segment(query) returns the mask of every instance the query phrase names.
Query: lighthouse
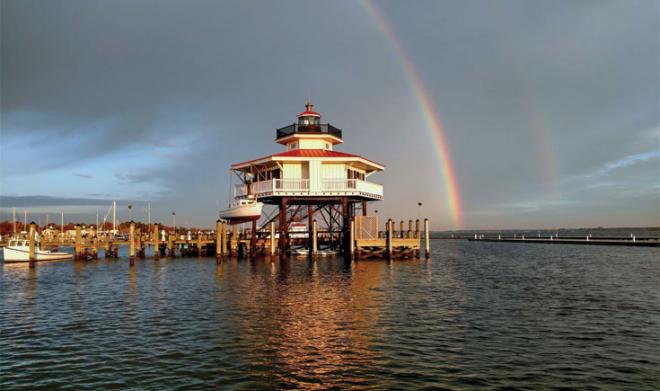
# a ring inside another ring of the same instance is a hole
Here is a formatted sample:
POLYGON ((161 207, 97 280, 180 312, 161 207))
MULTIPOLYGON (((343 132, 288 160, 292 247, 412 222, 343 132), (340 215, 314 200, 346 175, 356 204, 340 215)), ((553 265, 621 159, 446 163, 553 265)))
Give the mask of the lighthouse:
POLYGON ((343 143, 342 130, 327 123, 321 123, 321 114, 315 111, 313 103, 309 102, 305 106, 305 110, 297 115, 297 122, 276 130, 275 142, 282 146, 284 150, 270 155, 234 164, 230 167, 242 181, 234 187, 234 197, 238 199, 255 199, 266 204, 277 205, 279 209, 277 218, 280 237, 279 243, 281 251, 286 251, 289 224, 307 217, 309 227, 316 214, 324 214, 324 220, 340 225, 343 241, 348 241, 350 222, 358 208, 366 216, 368 202, 383 200, 383 186, 370 181, 370 177, 384 169, 384 165, 359 155, 334 150, 337 146, 343 143))

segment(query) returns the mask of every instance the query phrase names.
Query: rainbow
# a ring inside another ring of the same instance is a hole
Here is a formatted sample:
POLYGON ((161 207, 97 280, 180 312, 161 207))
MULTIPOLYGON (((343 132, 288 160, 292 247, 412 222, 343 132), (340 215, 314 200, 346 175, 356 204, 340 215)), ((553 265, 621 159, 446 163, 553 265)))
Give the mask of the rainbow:
POLYGON ((424 85, 417 68, 411 60, 404 47, 387 20, 377 7, 372 0, 363 0, 363 4, 368 14, 372 16, 381 32, 389 39, 402 65, 406 78, 411 86, 418 103, 418 108, 426 124, 427 129, 437 149, 437 159, 445 189, 449 211, 455 228, 460 228, 462 224, 462 214, 460 193, 449 151, 443 126, 438 114, 434 109, 433 103, 424 85))

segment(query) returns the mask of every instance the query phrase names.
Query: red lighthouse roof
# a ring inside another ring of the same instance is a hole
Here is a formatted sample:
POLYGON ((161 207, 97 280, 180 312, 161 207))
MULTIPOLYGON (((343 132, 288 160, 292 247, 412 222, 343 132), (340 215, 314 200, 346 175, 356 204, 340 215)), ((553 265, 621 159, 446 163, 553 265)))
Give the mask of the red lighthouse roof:
POLYGON ((314 105, 310 102, 308 102, 305 107, 306 107, 306 110, 305 111, 298 114, 297 117, 312 116, 321 118, 320 117, 322 116, 320 114, 312 110, 314 105))

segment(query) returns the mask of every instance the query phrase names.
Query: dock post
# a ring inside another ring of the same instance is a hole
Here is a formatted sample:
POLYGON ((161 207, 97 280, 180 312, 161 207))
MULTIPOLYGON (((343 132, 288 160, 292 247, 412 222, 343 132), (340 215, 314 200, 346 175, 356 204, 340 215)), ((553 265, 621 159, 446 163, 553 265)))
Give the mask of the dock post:
POLYGON ((313 257, 317 256, 318 247, 317 228, 317 221, 313 219, 312 226, 312 249, 311 253, 313 257))
POLYGON ((197 256, 200 257, 202 256, 202 252, 203 242, 202 243, 203 238, 199 230, 196 232, 197 238, 197 256))
POLYGON ((424 227, 425 247, 425 256, 427 260, 430 256, 430 246, 429 227, 429 223, 428 218, 424 218, 424 227))
POLYGON ((35 249, 36 241, 36 224, 32 221, 29 226, 29 265, 30 269, 35 267, 36 255, 35 249))
POLYGON ((134 265, 135 257, 135 225, 134 221, 130 221, 129 236, 129 255, 130 265, 132 266, 134 265))
POLYGON ((391 259, 393 255, 393 230, 394 222, 390 219, 388 219, 387 224, 386 234, 387 256, 388 259, 391 259))
POLYGON ((81 226, 77 224, 75 227, 75 259, 78 260, 82 259, 82 255, 83 251, 82 246, 82 230, 81 226))
POLYGON ((349 258, 351 258, 354 256, 355 248, 355 221, 351 218, 350 225, 350 235, 349 254, 349 258))
POLYGON ((257 234, 257 220, 253 218, 252 223, 251 231, 250 244, 250 248, 249 252, 251 258, 256 256, 257 234))
POLYGON ((137 257, 142 258, 144 258, 144 251, 142 237, 142 233, 140 228, 138 228, 136 232, 136 247, 137 257))
POLYGON ((216 261, 218 262, 221 260, 222 256, 222 224, 219 218, 216 222, 216 230, 215 234, 216 236, 215 240, 216 254, 216 261))
POLYGON ((159 224, 155 223, 153 226, 152 241, 153 241, 154 253, 154 260, 158 260, 160 255, 160 245, 159 241, 160 239, 159 224))
POLYGON ((419 239, 420 239, 420 220, 418 219, 416 219, 415 224, 415 231, 414 238, 419 239))
POLYGON ((405 229, 404 222, 405 221, 401 220, 399 226, 400 226, 400 230, 399 237, 401 238, 405 238, 405 229))
POLYGON ((231 238, 229 250, 229 255, 231 256, 233 250, 233 255, 236 257, 239 244, 238 232, 238 228, 237 225, 233 225, 232 228, 231 238))
POLYGON ((228 239, 227 230, 227 223, 222 223, 221 228, 222 228, 221 237, 221 255, 223 258, 229 253, 227 243, 227 237, 228 239))
POLYGON ((270 226, 270 255, 272 258, 275 254, 276 249, 275 242, 275 234, 276 236, 275 227, 275 223, 271 221, 270 226))
POLYGON ((288 233, 287 222, 287 218, 288 200, 285 196, 280 199, 279 212, 279 229, 280 233, 279 240, 280 254, 285 256, 287 249, 288 233))
POLYGON ((413 237, 413 221, 411 218, 408 223, 409 223, 408 226, 407 238, 410 239, 414 238, 413 237))
POLYGON ((312 247, 312 235, 313 213, 313 209, 312 205, 308 205, 307 218, 308 222, 307 223, 307 228, 308 236, 307 247, 310 255, 313 252, 311 251, 312 247))

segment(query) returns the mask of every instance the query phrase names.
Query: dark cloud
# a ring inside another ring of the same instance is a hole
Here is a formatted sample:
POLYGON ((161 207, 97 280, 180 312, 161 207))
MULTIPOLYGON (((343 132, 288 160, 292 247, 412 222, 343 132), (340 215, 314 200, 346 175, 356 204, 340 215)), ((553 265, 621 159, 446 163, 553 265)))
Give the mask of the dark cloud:
MULTIPOLYGON (((61 195, 130 198, 155 201, 155 212, 167 217, 172 209, 200 223, 229 198, 228 165, 280 150, 273 142, 275 128, 291 123, 307 97, 311 97, 326 120, 344 129, 344 151, 358 153, 386 164, 386 172, 370 178, 385 185, 386 199, 376 207, 393 218, 416 216, 419 201, 437 229, 451 226, 437 150, 432 141, 400 58, 366 9, 356 2, 314 2, 172 1, 4 0, 0 17, 2 104, 0 122, 0 192, 21 189, 22 194, 45 194, 37 184, 56 180, 61 195), (94 176, 84 190, 66 181, 73 176, 94 176)), ((411 3, 376 1, 409 54, 443 123, 460 188, 468 227, 575 225, 629 225, 650 223, 657 212, 657 185, 660 171, 654 159, 618 169, 615 162, 660 148, 658 2, 653 0, 588 2, 458 1, 419 1, 411 3)))

